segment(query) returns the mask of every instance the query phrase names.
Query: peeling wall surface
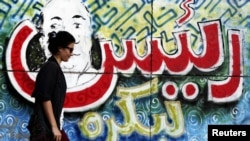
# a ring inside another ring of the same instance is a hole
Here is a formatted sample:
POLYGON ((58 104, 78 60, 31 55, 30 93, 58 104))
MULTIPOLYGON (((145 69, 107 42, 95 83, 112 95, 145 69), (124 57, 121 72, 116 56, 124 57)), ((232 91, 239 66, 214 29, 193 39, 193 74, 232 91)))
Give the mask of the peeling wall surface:
POLYGON ((68 86, 64 108, 64 128, 71 141, 143 141, 208 141, 208 125, 250 125, 250 60, 249 46, 250 42, 250 21, 249 17, 250 9, 250 0, 244 0, 94 0, 31 0, 27 1, 13 0, 0 0, 0 114, 0 141, 29 141, 29 133, 27 126, 31 114, 34 100, 31 96, 36 76, 41 64, 50 56, 47 47, 47 34, 53 31, 66 30, 73 34, 77 42, 72 56, 68 62, 63 62, 61 66, 65 74, 68 86))

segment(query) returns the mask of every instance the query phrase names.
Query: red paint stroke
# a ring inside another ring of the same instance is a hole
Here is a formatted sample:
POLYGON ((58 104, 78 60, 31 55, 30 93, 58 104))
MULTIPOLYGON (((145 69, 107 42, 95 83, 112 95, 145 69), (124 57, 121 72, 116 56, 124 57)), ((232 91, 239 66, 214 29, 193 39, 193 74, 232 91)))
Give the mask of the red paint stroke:
POLYGON ((180 26, 181 26, 187 22, 192 18, 194 14, 194 10, 188 5, 195 2, 193 1, 195 0, 187 0, 183 1, 180 5, 180 7, 186 12, 178 19, 177 19, 176 23, 180 26))

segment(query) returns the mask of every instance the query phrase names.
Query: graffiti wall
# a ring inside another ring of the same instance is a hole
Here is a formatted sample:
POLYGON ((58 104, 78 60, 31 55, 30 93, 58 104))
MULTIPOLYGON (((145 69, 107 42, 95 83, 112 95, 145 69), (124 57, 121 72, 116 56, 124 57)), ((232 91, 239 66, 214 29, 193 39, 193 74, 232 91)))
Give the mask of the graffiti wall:
MULTIPOLYGON (((72 56, 68 62, 63 62, 61 66, 65 74, 68 87, 64 107, 64 128, 71 141, 83 141, 87 140, 100 141, 131 141, 207 141, 210 134, 208 127, 212 125, 242 125, 238 128, 245 130, 244 125, 250 125, 250 83, 249 74, 250 60, 249 47, 250 41, 249 26, 250 0, 222 0, 109 0, 105 1, 95 0, 32 0, 26 1, 0 0, 0 53, 1 57, 0 64, 0 140, 7 141, 29 141, 29 133, 27 126, 32 110, 34 100, 31 96, 34 86, 36 76, 41 64, 50 56, 47 48, 48 32, 66 30, 73 34, 77 41, 72 56)), ((246 131, 250 132, 249 126, 246 131)))

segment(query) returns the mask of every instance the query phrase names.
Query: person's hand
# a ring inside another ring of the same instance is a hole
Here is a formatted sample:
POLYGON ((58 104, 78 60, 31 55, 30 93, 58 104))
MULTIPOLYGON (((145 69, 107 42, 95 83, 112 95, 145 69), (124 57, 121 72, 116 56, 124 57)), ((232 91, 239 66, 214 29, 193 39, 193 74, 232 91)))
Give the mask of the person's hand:
POLYGON ((54 137, 54 141, 61 141, 62 135, 60 131, 57 127, 52 127, 52 132, 54 137))

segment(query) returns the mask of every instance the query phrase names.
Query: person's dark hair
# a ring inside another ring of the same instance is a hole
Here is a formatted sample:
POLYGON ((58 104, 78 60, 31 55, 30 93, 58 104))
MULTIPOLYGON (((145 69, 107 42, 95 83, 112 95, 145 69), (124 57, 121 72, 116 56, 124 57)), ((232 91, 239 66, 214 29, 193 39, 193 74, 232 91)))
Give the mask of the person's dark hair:
POLYGON ((49 51, 53 54, 52 55, 56 54, 59 50, 59 48, 65 48, 71 43, 75 43, 75 39, 69 32, 65 31, 58 31, 60 32, 55 33, 57 32, 52 32, 48 34, 49 37, 48 44, 49 42, 48 47, 49 51))

